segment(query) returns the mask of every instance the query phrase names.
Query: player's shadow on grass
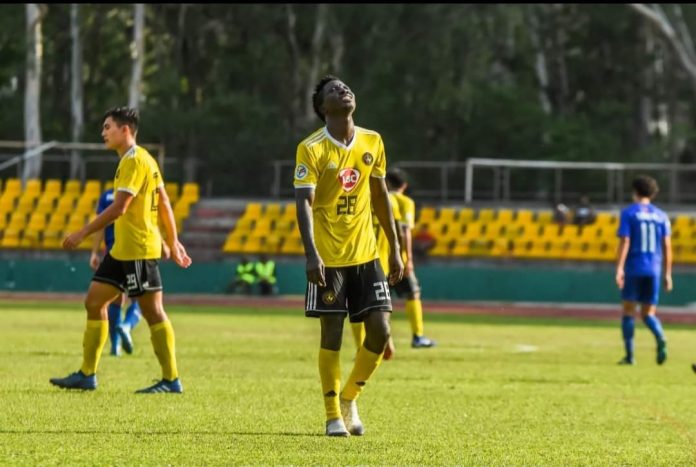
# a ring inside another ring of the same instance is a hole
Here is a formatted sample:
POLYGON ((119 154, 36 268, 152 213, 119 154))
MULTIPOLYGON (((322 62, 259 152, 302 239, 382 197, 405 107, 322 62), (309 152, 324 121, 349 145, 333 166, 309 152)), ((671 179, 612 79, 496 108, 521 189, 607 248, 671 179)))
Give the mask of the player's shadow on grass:
POLYGON ((154 431, 108 430, 98 430, 94 431, 82 430, 62 430, 20 429, 11 430, 0 429, 0 434, 31 434, 54 435, 63 435, 67 434, 82 435, 104 434, 115 435, 141 435, 145 436, 150 435, 182 435, 182 434, 235 436, 277 436, 300 437, 321 437, 326 436, 322 433, 282 432, 254 432, 232 431, 188 431, 166 430, 154 431))

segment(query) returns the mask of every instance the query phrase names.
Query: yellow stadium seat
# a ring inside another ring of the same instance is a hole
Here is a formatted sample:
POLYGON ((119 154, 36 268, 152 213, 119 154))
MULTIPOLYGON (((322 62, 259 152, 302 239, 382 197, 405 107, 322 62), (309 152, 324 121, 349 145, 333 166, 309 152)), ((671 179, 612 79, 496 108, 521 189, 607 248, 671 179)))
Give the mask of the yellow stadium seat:
POLYGON ((20 239, 20 229, 16 228, 8 227, 4 232, 2 240, 0 243, 1 246, 7 248, 15 248, 19 247, 20 239))
POLYGON ((24 189, 24 193, 29 193, 33 194, 37 196, 41 193, 42 187, 42 181, 38 179, 30 179, 26 181, 26 184, 24 189))
POLYGON ((62 183, 60 180, 56 179, 48 179, 45 184, 44 191, 44 193, 52 193, 57 195, 61 193, 62 187, 62 183))
POLYGON ((193 202, 198 202, 200 194, 199 191, 199 186, 197 183, 189 182, 184 184, 182 189, 181 198, 185 198, 190 200, 193 202))
POLYGON ((553 222, 553 213, 550 211, 539 211, 537 214, 536 222, 539 224, 545 225, 550 224, 553 222))
POLYGON ((492 222, 495 216, 495 211, 492 209, 487 208, 485 209, 481 209, 478 214, 478 221, 483 222, 492 222))
POLYGON ((253 254, 262 252, 261 238, 255 237, 251 237, 246 239, 246 240, 242 246, 242 250, 240 250, 244 253, 253 254))
POLYGON ((95 195, 98 197, 101 193, 101 182, 98 180, 88 180, 85 184, 83 192, 85 194, 90 194, 95 195))
POLYGON ((533 212, 530 210, 520 209, 522 210, 517 211, 515 219, 517 223, 522 224, 531 224, 533 221, 533 212))
POLYGON ((179 187, 178 183, 174 182, 166 182, 165 185, 165 190, 169 198, 172 205, 179 199, 179 187))
POLYGON ((281 213, 281 205, 278 203, 269 203, 265 206, 264 215, 263 213, 264 216, 269 218, 270 219, 276 219, 280 217, 281 213))
POLYGON ((446 223, 454 223, 456 218, 456 210, 452 208, 441 208, 437 219, 439 223, 445 224, 446 223))
POLYGON ((452 244, 453 242, 438 238, 435 245, 433 249, 428 252, 432 256, 449 256, 452 244))
POLYGON ((288 220, 281 218, 275 222, 275 226, 274 231, 280 234, 285 234, 291 232, 295 228, 296 222, 293 220, 288 220))
POLYGON ((433 207, 425 206, 420 209, 418 216, 418 223, 420 224, 431 223, 435 220, 436 216, 436 212, 433 207))
POLYGON ((255 223, 255 219, 247 217, 243 217, 238 219, 235 225, 235 231, 246 232, 252 231, 255 223))
POLYGON ((65 185, 65 188, 64 193, 69 194, 76 196, 80 194, 81 190, 81 184, 79 180, 68 180, 65 185))
POLYGON ((304 254, 304 247, 301 239, 298 235, 298 237, 286 237, 281 245, 280 250, 281 254, 295 255, 299 255, 304 254))
POLYGON ((251 202, 247 204, 243 217, 246 218, 256 219, 261 217, 262 207, 260 203, 255 202, 251 202))
POLYGON ((470 208, 464 208, 459 211, 459 216, 458 218, 459 222, 463 223, 467 223, 473 221, 475 214, 474 210, 470 208))
POLYGON ((512 223, 513 219, 513 211, 509 209, 500 209, 498 212, 497 222, 501 223, 505 223, 507 224, 512 223))
POLYGON ((104 183, 103 191, 106 191, 110 189, 113 189, 114 185, 112 180, 109 180, 104 183))
POLYGON ((600 226, 609 226, 613 225, 617 223, 617 218, 616 214, 609 212, 601 212, 597 214, 596 224, 600 226))
POLYGON ((282 218, 285 220, 290 220, 295 221, 296 219, 296 204, 294 203, 290 203, 286 204, 283 211, 282 218))
POLYGON ((470 246, 471 240, 467 239, 459 239, 455 244, 451 251, 451 256, 468 256, 470 252, 470 246))

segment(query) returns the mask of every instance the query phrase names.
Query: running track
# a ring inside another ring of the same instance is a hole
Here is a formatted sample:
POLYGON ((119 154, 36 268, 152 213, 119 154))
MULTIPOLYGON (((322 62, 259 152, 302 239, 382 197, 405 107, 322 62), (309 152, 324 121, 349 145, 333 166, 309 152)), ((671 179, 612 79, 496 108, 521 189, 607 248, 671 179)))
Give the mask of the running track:
MULTIPOLYGON (((465 315, 490 315, 514 317, 559 318, 616 320, 620 314, 620 304, 606 305, 582 304, 533 303, 454 302, 443 301, 424 301, 423 307, 426 313, 465 315)), ((241 307, 282 308, 304 309, 303 296, 252 297, 221 295, 187 294, 165 294, 165 304, 189 305, 193 306, 201 305, 241 307)), ((0 292, 0 310, 4 301, 47 302, 81 302, 85 294, 63 293, 10 292, 0 292)), ((662 320, 667 323, 696 324, 696 308, 661 307, 659 312, 662 320)), ((403 309, 403 303, 397 300, 394 305, 397 310, 403 309)))

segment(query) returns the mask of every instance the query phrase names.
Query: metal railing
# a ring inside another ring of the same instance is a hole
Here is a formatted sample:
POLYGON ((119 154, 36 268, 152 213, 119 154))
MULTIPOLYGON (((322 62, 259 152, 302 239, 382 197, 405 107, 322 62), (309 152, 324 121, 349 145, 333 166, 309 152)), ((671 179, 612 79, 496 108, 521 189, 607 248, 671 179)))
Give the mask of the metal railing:
MULTIPOLYGON (((658 179, 662 192, 661 199, 670 204, 696 202, 696 185, 689 181, 696 179, 696 164, 630 163, 606 162, 572 162, 472 158, 463 162, 409 161, 394 161, 391 166, 405 169, 409 175, 411 195, 422 200, 442 202, 462 202, 468 204, 475 202, 549 202, 576 201, 580 195, 589 195, 593 201, 608 204, 620 204, 630 199, 630 181, 628 177, 640 172, 649 174, 658 179)), ((295 162, 291 160, 277 160, 272 162, 274 175, 271 194, 275 198, 293 196, 292 180, 295 162)))

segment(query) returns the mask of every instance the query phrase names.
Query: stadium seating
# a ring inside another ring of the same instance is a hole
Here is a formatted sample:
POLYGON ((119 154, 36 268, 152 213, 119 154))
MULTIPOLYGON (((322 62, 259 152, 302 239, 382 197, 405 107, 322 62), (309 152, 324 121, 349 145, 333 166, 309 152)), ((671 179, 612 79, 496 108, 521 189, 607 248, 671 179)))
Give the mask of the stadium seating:
MULTIPOLYGON (((442 258, 465 257, 528 259, 572 261, 615 261, 618 244, 616 233, 618 225, 618 212, 599 212, 595 223, 582 227, 571 225, 562 227, 554 223, 551 210, 533 211, 528 209, 490 208, 479 209, 424 206, 419 212, 416 221, 416 230, 425 228, 436 237, 435 245, 429 252, 430 256, 442 258)), ((250 202, 230 233, 223 247, 223 252, 234 254, 255 254, 262 253, 292 255, 302 255, 304 250, 296 223, 296 210, 294 202, 286 204, 250 202)), ((673 238, 675 262, 696 264, 696 217, 680 214, 673 219, 673 238)))
MULTIPOLYGON (((36 180, 27 180, 23 188, 21 181, 16 178, 10 178, 0 182, 0 248, 59 249, 66 234, 77 230, 96 216, 96 205, 102 191, 112 187, 113 183, 109 181, 103 184, 98 180, 88 180, 83 184, 78 180, 68 180, 64 184, 58 179, 36 180)), ((176 202, 180 209, 175 211, 177 225, 181 226, 188 215, 191 205, 199 200, 199 186, 194 183, 185 183, 180 196, 178 183, 167 183, 166 188, 172 203, 176 202)), ((92 238, 87 238, 79 245, 78 249, 89 250, 92 246, 92 238)))

